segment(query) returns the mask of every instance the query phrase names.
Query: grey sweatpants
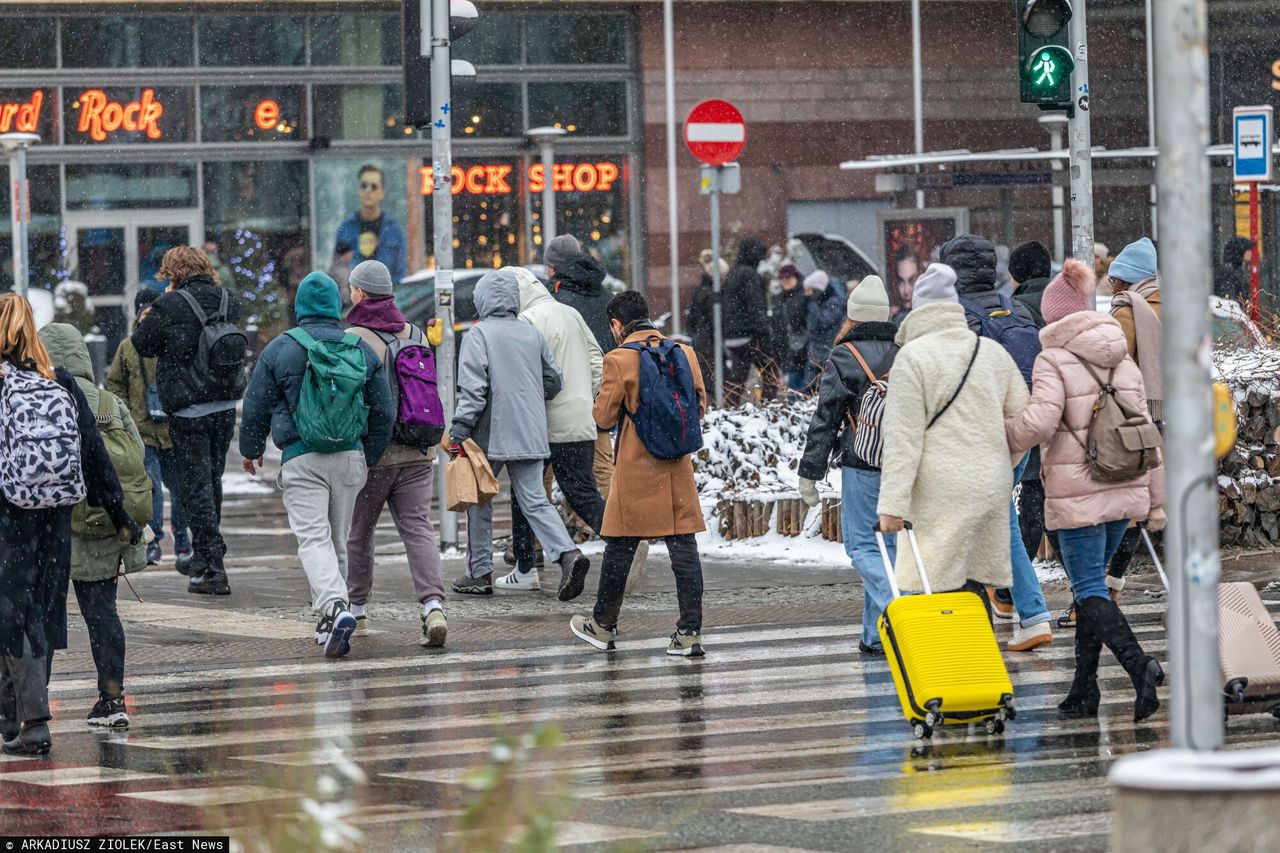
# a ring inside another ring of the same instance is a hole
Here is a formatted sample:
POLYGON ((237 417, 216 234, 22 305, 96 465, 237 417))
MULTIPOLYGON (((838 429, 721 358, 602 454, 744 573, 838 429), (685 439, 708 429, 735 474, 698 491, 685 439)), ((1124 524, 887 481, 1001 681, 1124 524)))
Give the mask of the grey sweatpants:
POLYGON ((362 451, 347 451, 333 454, 307 453, 283 463, 278 482, 284 492, 283 500, 291 527, 298 541, 298 554, 310 586, 314 612, 321 613, 334 601, 347 601, 347 545, 355 503, 366 479, 366 461, 362 451))
MULTIPOLYGON (((533 532, 540 542, 548 559, 553 561, 575 548, 560 516, 548 501, 543 484, 544 459, 507 461, 490 460, 495 475, 505 468, 510 479, 512 492, 533 532)), ((469 558, 468 575, 473 578, 479 578, 492 573, 493 501, 467 510, 467 533, 469 558)))
POLYGON ((431 598, 444 599, 441 557, 431 515, 434 476, 433 465, 428 463, 393 467, 376 467, 370 470, 355 507, 347 548, 349 562, 347 584, 351 604, 367 604, 373 583, 375 530, 384 506, 389 504, 393 520, 405 546, 410 573, 418 600, 424 603, 431 598))

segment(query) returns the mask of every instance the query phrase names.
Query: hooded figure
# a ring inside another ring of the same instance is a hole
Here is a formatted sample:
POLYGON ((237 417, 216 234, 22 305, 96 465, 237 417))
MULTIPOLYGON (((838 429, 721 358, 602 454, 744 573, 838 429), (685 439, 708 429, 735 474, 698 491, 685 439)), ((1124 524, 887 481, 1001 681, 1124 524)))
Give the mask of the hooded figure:
POLYGON ((806 324, 809 341, 809 365, 810 381, 816 376, 818 365, 823 364, 831 353, 832 347, 845 320, 847 293, 846 285, 840 280, 830 276, 825 271, 819 270, 806 277, 804 284, 807 311, 806 324))
MULTIPOLYGON (((943 245, 940 251, 940 261, 954 270, 956 277, 955 290, 964 307, 969 328, 976 333, 980 332, 982 316, 1007 307, 997 291, 997 268, 998 260, 995 247, 991 241, 979 236, 967 234, 955 237, 943 245)), ((1025 305, 1013 300, 1011 308, 1020 316, 1030 322, 1034 322, 1034 317, 1025 305)))
POLYGON ((607 273, 600 261, 590 254, 580 252, 572 255, 560 266, 556 267, 550 286, 556 300, 577 310, 586 321, 603 353, 612 350, 616 345, 609 327, 606 309, 612 296, 603 285, 607 273))
POLYGON ((723 336, 726 342, 744 338, 751 342, 760 342, 768 337, 767 318, 764 283, 758 271, 758 266, 768 252, 766 246, 756 238, 748 237, 741 242, 735 265, 722 285, 723 336))
POLYGON ((1245 262, 1246 255, 1254 249, 1254 242, 1244 237, 1233 237, 1225 241, 1222 252, 1222 265, 1215 273, 1215 293, 1222 298, 1234 300, 1243 307, 1249 305, 1252 297, 1250 278, 1245 262))

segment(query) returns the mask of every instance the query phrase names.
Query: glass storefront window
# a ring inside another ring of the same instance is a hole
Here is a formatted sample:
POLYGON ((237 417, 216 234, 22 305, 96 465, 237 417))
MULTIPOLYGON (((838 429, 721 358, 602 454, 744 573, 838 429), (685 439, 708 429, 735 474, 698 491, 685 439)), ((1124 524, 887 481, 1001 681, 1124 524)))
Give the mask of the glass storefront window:
POLYGON ((627 134, 627 87, 625 82, 528 83, 529 126, 549 125, 563 128, 570 133, 585 136, 622 136, 627 134))
POLYGON ((452 47, 453 57, 471 62, 476 66, 491 65, 516 65, 521 63, 521 16, 515 13, 498 11, 493 13, 486 9, 482 13, 474 30, 452 47))
POLYGON ((409 161, 402 157, 365 157, 361 158, 324 158, 315 160, 316 241, 319 257, 327 263, 343 252, 335 251, 340 243, 351 254, 346 263, 351 266, 365 259, 374 258, 386 264, 397 281, 407 273, 408 253, 406 230, 409 161))
POLYGON ((53 68, 56 63, 56 23, 54 17, 14 16, 2 16, 0 20, 0 68, 20 69, 25 68, 53 68))
POLYGON ((199 65, 214 67, 291 66, 304 65, 305 53, 304 17, 293 15, 253 15, 225 14, 203 16, 198 21, 200 50, 199 65))
MULTIPOLYGON (((31 286, 50 289, 61 281, 70 277, 75 262, 69 257, 65 236, 61 228, 61 209, 59 187, 59 168, 55 165, 28 165, 29 199, 31 216, 28 227, 31 286)), ((13 284, 11 259, 12 248, 9 192, 0 193, 0 293, 9 290, 13 284)), ((7 168, 0 163, 0 179, 7 188, 9 179, 7 168)))
POLYGON ((195 181, 196 169, 194 163, 114 163, 110 164, 67 164, 66 169, 66 210, 109 210, 135 208, 190 208, 198 206, 195 181))
POLYGON ((64 133, 66 144, 104 144, 170 142, 195 142, 193 89, 189 87, 118 87, 99 88, 64 87, 63 91, 64 111, 66 125, 64 133))
POLYGON ((201 88, 201 138, 207 142, 243 142, 305 139, 306 127, 304 108, 304 90, 302 86, 206 86, 201 88))
POLYGON ((345 140, 384 140, 403 139, 412 135, 412 129, 402 124, 402 86, 395 84, 355 84, 351 85, 317 85, 313 87, 314 136, 345 140))
POLYGON ((520 84, 476 84, 459 88, 455 94, 453 120, 453 130, 455 137, 468 138, 522 137, 525 130, 521 121, 522 108, 520 84))
MULTIPOLYGON (((552 180, 556 193, 556 233, 575 235, 587 251, 599 258, 610 274, 625 281, 631 266, 627 222, 627 191, 629 180, 629 169, 625 158, 581 156, 555 163, 552 180)), ((534 163, 531 169, 530 193, 533 215, 532 227, 534 250, 540 257, 542 249, 541 163, 534 163)))
POLYGON ((624 17, 613 15, 539 13, 527 16, 527 63, 531 65, 586 64, 624 64, 626 60, 626 26, 624 17))
POLYGON ((146 16, 108 15, 97 17, 68 16, 62 19, 62 65, 68 68, 121 68, 180 67, 193 65, 192 17, 147 15, 146 16))
POLYGON ((55 143, 58 138, 56 124, 58 112, 56 104, 57 93, 55 88, 43 89, 0 89, 0 133, 19 132, 34 132, 40 134, 43 143, 55 143))
POLYGON ((344 14, 315 15, 311 22, 311 64, 319 66, 397 66, 400 62, 401 49, 400 38, 400 19, 398 15, 344 14))

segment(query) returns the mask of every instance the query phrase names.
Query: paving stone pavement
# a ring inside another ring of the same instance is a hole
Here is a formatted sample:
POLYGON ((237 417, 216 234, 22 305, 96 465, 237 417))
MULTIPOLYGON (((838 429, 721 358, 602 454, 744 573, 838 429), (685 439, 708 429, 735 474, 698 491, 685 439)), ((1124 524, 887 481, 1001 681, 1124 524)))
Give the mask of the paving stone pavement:
MULTIPOLYGON (((202 831, 272 838, 308 815, 307 797, 347 802, 345 821, 363 831, 362 850, 488 849, 459 829, 462 812, 477 794, 467 785, 473 770, 493 766, 495 737, 554 722, 564 743, 513 767, 491 809, 493 827, 528 797, 560 807, 558 842, 565 849, 747 851, 953 849, 1105 850, 1111 813, 1105 773, 1115 757, 1167 743, 1167 711, 1136 727, 1130 720, 1132 688, 1110 655, 1103 658, 1103 714, 1096 720, 1060 720, 1053 709, 1071 681, 1070 632, 1035 653, 1007 655, 1020 712, 1002 738, 963 728, 942 730, 928 745, 913 739, 900 713, 885 660, 856 652, 861 591, 846 567, 755 565, 747 548, 739 560, 707 563, 706 659, 672 659, 662 653, 675 616, 673 584, 660 551, 624 615, 617 653, 595 653, 567 633, 568 615, 589 610, 589 600, 562 605, 549 593, 449 601, 450 633, 446 650, 419 649, 417 617, 403 556, 389 525, 381 530, 371 629, 343 662, 322 660, 312 641, 305 582, 275 498, 234 499, 228 506, 234 595, 221 599, 189 595, 169 562, 130 578, 142 602, 120 590, 129 643, 127 686, 132 726, 127 732, 90 732, 82 721, 96 690, 83 627, 72 613, 72 648, 57 657, 52 686, 55 748, 48 760, 0 758, 0 818, 7 833, 152 833, 202 831), (342 774, 356 766, 363 782, 342 774)), ((1164 660, 1163 600, 1149 594, 1154 576, 1139 574, 1124 605, 1145 648, 1164 660)), ((1229 748, 1276 743, 1280 727, 1268 714, 1231 719, 1229 748)), ((1276 575, 1273 555, 1226 564, 1261 583, 1276 575)), ((1064 588, 1049 589, 1052 606, 1066 604, 1064 588)), ((1270 592, 1268 606, 1280 612, 1280 593, 1270 592)))

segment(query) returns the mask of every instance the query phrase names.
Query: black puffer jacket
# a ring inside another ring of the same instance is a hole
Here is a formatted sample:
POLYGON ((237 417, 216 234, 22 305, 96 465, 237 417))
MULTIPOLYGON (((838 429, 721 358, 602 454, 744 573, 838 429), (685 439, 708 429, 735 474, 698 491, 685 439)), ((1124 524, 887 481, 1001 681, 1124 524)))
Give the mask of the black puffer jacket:
POLYGON ((1244 257, 1253 247, 1253 241, 1242 237, 1232 237, 1225 242, 1223 250, 1223 263, 1215 272, 1215 292, 1220 297, 1233 300, 1242 305, 1249 305, 1251 298, 1251 283, 1249 274, 1244 264, 1244 257))
POLYGON ((1023 305, 1032 314, 1032 318, 1038 327, 1042 328, 1045 324, 1041 310, 1041 305, 1044 291, 1051 280, 1045 276, 1028 280, 1017 287, 1014 294, 1014 302, 1023 305))
POLYGON ((852 343, 877 375, 882 376, 890 370, 898 349, 893 341, 898 328, 892 323, 868 323, 859 324, 837 343, 826 362, 819 384, 819 395, 816 409, 809 426, 805 448, 799 468, 799 475, 805 479, 819 480, 824 478, 831 464, 868 470, 876 470, 858 461, 852 450, 853 432, 849 428, 849 417, 856 414, 862 397, 869 385, 869 380, 854 356, 843 344, 852 343))
POLYGON ((603 286, 607 271, 593 255, 580 253, 570 257, 561 267, 557 268, 551 286, 552 292, 557 301, 575 308, 583 317, 596 339, 603 352, 608 353, 617 346, 610 327, 606 308, 612 296, 603 286))
MULTIPOLYGON (((143 358, 157 357, 156 385, 165 412, 172 413, 194 404, 215 401, 202 398, 186 379, 187 366, 195 359, 203 326, 179 292, 167 292, 154 302, 147 317, 134 331, 131 339, 135 348, 143 358)), ((178 283, 178 289, 190 292, 208 316, 213 316, 219 308, 221 296, 225 291, 229 296, 227 321, 238 325, 241 315, 241 303, 235 292, 215 285, 208 275, 197 275, 178 283)))
MULTIPOLYGON (((940 261, 953 269, 957 275, 956 288, 958 296, 988 313, 1002 307, 1001 299, 996 290, 996 275, 997 258, 994 246, 991 241, 979 236, 966 234, 955 237, 943 245, 940 252, 940 261)), ((1026 306, 1014 299, 1013 306, 1015 312, 1028 321, 1035 322, 1035 318, 1026 306)), ((971 330, 978 334, 981 326, 981 316, 966 310, 966 317, 971 330)))
POLYGON ((789 372, 803 369, 808 364, 809 338, 807 327, 807 301, 802 288, 798 286, 790 291, 784 290, 775 297, 772 315, 770 319, 770 335, 773 355, 783 370, 789 372))
POLYGON ((740 246, 735 265, 727 277, 722 289, 723 333, 725 339, 750 338, 755 342, 763 345, 768 341, 767 312, 764 283, 757 269, 768 251, 762 242, 747 236, 740 246))

